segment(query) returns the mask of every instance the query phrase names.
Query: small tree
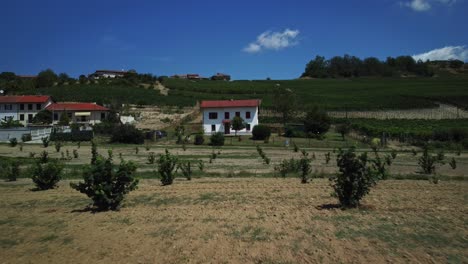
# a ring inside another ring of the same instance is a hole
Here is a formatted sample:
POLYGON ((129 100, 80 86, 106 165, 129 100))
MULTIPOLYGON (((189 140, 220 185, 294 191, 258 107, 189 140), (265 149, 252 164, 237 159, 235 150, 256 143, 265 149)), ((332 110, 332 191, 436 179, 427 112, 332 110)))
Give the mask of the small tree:
POLYGON ((330 152, 328 152, 325 154, 325 158, 326 164, 329 164, 330 158, 331 160, 331 156, 330 152))
POLYGON ((49 110, 44 109, 44 110, 39 111, 34 117, 32 122, 35 124, 51 124, 53 121, 53 113, 49 110))
POLYGON ((154 163, 156 159, 155 153, 154 152, 150 152, 148 155, 147 160, 148 158, 148 164, 154 164, 154 163))
POLYGON ((92 165, 86 169, 83 175, 84 182, 74 183, 70 183, 70 186, 74 189, 86 195, 93 200, 93 206, 100 210, 116 210, 120 209, 121 204, 126 194, 137 188, 139 181, 135 176, 137 166, 133 163, 122 160, 118 168, 115 168, 112 158, 112 151, 109 151, 109 155, 106 160, 102 156, 98 156, 92 165))
POLYGON ((270 137, 271 135, 271 131, 270 127, 263 125, 257 125, 253 127, 252 134, 254 140, 264 140, 270 137))
POLYGON ((449 163, 450 167, 454 170, 457 168, 457 164, 455 159, 453 156, 451 160, 449 163))
POLYGON ((158 161, 158 171, 161 177, 162 186, 163 185, 169 185, 173 183, 174 175, 174 171, 176 167, 177 163, 178 160, 176 156, 171 155, 167 149, 166 148, 165 153, 166 154, 161 155, 158 161))
POLYGON ((42 140, 43 147, 46 148, 49 146, 50 141, 49 137, 45 136, 47 137, 44 137, 40 140, 42 140))
POLYGON ((125 125, 120 125, 114 128, 111 138, 111 142, 114 142, 130 144, 143 144, 144 142, 144 136, 142 132, 132 125, 127 124, 125 125))
POLYGON ((305 184, 306 183, 308 182, 308 175, 310 174, 311 170, 311 160, 308 156, 308 153, 304 152, 300 160, 299 161, 299 165, 301 173, 301 183, 305 184))
POLYGON ((67 112, 63 112, 60 116, 60 118, 58 124, 58 125, 63 126, 68 126, 70 123, 70 119, 67 112))
POLYGON ((342 207, 347 208, 358 207, 361 199, 370 192, 371 187, 375 186, 377 182, 377 179, 374 175, 369 167, 367 167, 367 153, 364 153, 359 156, 357 156, 353 148, 346 151, 339 150, 337 160, 337 164, 339 168, 339 174, 330 178, 331 184, 335 193, 339 200, 342 207))
POLYGON ((18 143, 18 140, 15 138, 11 138, 9 141, 10 147, 16 147, 18 143))
POLYGON ((56 160, 49 160, 48 153, 44 151, 39 159, 36 163, 32 170, 32 179, 36 186, 40 190, 46 190, 50 189, 55 188, 57 184, 61 178, 61 173, 64 167, 56 160))
POLYGON ((192 170, 191 166, 191 162, 189 161, 185 162, 182 162, 178 164, 178 167, 181 171, 184 176, 187 180, 191 180, 192 170))
POLYGON ((231 124, 231 128, 235 131, 235 136, 237 136, 237 132, 240 130, 244 129, 246 126, 244 120, 239 116, 235 116, 232 120, 231 124))
POLYGON ((0 162, 0 174, 1 176, 6 178, 7 181, 16 181, 20 174, 20 166, 19 168, 20 163, 16 160, 14 160, 11 162, 4 161, 0 162))
POLYGON ((56 152, 60 152, 62 146, 62 142, 58 141, 55 141, 55 146, 56 152))
POLYGON ((309 112, 308 111, 304 120, 303 119, 304 124, 305 132, 314 134, 315 136, 320 137, 324 135, 329 129, 330 127, 331 121, 330 119, 325 111, 321 110, 317 107, 313 107, 309 112))
POLYGON ((218 133, 214 133, 210 138, 210 144, 213 146, 223 146, 225 141, 224 134, 221 132, 216 132, 218 133))
POLYGON ((436 166, 438 163, 442 164, 444 160, 444 159, 443 155, 437 155, 435 156, 430 153, 428 148, 426 145, 423 149, 423 153, 421 157, 419 158, 418 163, 421 169, 422 173, 430 175, 431 174, 435 174, 436 170, 436 166))
POLYGON ((336 132, 341 134, 343 141, 345 140, 345 135, 346 135, 350 132, 351 128, 351 126, 349 122, 345 122, 347 123, 338 124, 335 128, 336 132))

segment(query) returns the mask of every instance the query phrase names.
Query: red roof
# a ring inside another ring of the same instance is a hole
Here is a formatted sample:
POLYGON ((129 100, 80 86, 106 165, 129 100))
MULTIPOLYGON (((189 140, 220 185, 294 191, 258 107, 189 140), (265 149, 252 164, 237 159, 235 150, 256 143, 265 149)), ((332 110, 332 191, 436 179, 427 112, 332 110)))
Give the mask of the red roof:
POLYGON ((41 96, 29 95, 26 95, 22 96, 0 96, 0 103, 13 103, 11 104, 18 103, 45 103, 50 100, 51 100, 50 96, 41 96))
POLYGON ((235 107, 257 107, 261 104, 261 100, 255 99, 251 99, 249 100, 226 100, 206 101, 202 101, 200 107, 203 108, 216 108, 235 107))
POLYGON ((68 102, 64 103, 55 103, 50 105, 45 109, 52 111, 109 111, 109 109, 105 107, 98 105, 94 103, 83 103, 71 102, 68 102))

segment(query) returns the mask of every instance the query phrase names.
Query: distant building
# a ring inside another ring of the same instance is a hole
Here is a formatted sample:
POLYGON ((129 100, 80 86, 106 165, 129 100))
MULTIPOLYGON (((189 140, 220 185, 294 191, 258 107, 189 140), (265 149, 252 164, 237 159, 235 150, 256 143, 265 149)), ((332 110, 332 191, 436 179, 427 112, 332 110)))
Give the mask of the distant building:
POLYGON ((213 75, 211 78, 211 80, 219 80, 230 81, 231 77, 230 75, 221 73, 216 73, 216 75, 213 75))
POLYGON ((171 78, 180 79, 187 79, 187 75, 185 74, 186 75, 178 74, 174 74, 176 75, 172 75, 171 78))
POLYGON ((202 77, 198 74, 187 74, 187 79, 192 80, 200 80, 202 77))
POLYGON ((38 112, 44 109, 48 106, 53 102, 50 96, 23 95, 21 96, 0 96, 0 119, 4 120, 7 119, 18 120, 24 125, 30 124, 35 116, 38 112))
POLYGON ((24 79, 33 79, 37 78, 37 75, 16 75, 17 78, 24 79))
POLYGON ((96 70, 95 73, 89 75, 88 77, 93 79, 108 78, 118 78, 123 77, 128 73, 127 71, 109 70, 96 70))
POLYGON ((241 117, 246 123, 246 128, 237 132, 241 135, 244 134, 250 135, 253 127, 259 124, 258 120, 259 108, 262 100, 254 99, 251 100, 229 100, 207 101, 202 101, 200 105, 202 113, 204 134, 210 134, 220 132, 227 134, 235 133, 231 128, 231 122, 234 117, 237 116, 241 117))
POLYGON ((53 113, 53 124, 57 124, 59 121, 62 114, 67 114, 71 123, 86 124, 96 124, 102 121, 107 118, 108 112, 111 111, 107 108, 94 103, 65 102, 60 103, 54 103, 45 108, 53 113))

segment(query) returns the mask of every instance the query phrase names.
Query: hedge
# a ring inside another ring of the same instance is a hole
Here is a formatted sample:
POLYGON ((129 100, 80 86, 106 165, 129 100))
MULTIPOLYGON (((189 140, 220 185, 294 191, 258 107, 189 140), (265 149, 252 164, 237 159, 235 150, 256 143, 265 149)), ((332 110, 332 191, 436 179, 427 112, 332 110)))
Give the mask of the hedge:
POLYGON ((93 139, 94 135, 93 131, 73 131, 69 133, 52 133, 50 137, 51 142, 52 141, 90 141, 93 139))

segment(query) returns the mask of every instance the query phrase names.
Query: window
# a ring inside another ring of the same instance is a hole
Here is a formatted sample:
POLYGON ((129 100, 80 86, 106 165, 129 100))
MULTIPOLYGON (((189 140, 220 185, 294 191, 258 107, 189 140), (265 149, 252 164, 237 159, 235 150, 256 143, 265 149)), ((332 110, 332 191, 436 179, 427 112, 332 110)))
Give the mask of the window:
POLYGON ((12 110, 12 105, 10 104, 6 104, 5 106, 5 110, 12 110))
POLYGON ((211 132, 215 132, 216 130, 216 126, 215 125, 211 125, 211 132))
POLYGON ((235 115, 236 117, 240 117, 240 112, 236 112, 235 115))
POLYGON ((101 112, 101 120, 104 120, 106 115, 105 116, 105 112, 101 112))
POLYGON ((251 130, 251 125, 250 124, 246 124, 246 130, 249 131, 251 130))
POLYGON ((72 113, 70 112, 68 113, 67 114, 69 119, 72 119, 72 113))
POLYGON ((86 122, 87 120, 86 116, 81 116, 80 118, 80 122, 86 122))
POLYGON ((246 119, 250 119, 251 117, 251 112, 249 111, 247 112, 246 113, 246 119))
POLYGON ((28 110, 33 110, 33 104, 28 104, 28 110))
POLYGON ((24 121, 24 114, 20 114, 20 121, 24 121))
POLYGON ((217 119, 218 117, 218 113, 214 112, 210 112, 209 115, 209 119, 217 119))
POLYGON ((37 110, 41 110, 42 106, 41 104, 36 104, 36 108, 37 110))
POLYGON ((28 122, 32 122, 33 116, 33 114, 28 114, 28 122))
POLYGON ((230 117, 230 113, 229 112, 225 112, 224 115, 224 119, 229 119, 230 117))
POLYGON ((24 110, 25 109, 25 105, 24 104, 20 104, 20 110, 24 110))
POLYGON ((54 113, 53 116, 53 120, 55 121, 59 120, 58 113, 54 113))

